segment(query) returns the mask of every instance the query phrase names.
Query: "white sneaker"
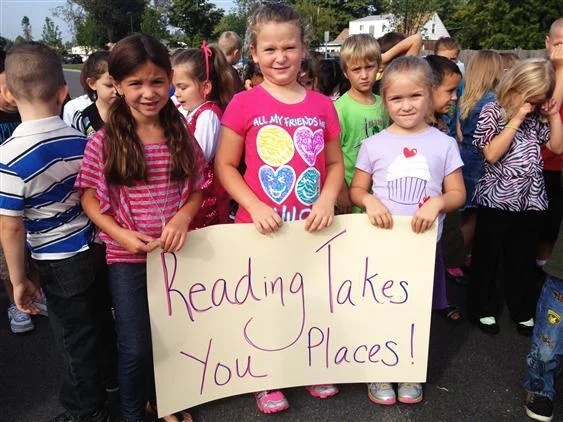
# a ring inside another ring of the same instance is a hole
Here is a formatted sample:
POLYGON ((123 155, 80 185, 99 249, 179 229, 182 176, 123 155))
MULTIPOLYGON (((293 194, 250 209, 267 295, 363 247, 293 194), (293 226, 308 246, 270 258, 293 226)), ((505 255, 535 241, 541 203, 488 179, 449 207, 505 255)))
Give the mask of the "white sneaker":
POLYGON ((9 319, 10 327, 11 331, 16 334, 28 332, 34 330, 34 325, 31 319, 30 315, 23 312, 18 309, 15 304, 11 304, 7 310, 9 319))

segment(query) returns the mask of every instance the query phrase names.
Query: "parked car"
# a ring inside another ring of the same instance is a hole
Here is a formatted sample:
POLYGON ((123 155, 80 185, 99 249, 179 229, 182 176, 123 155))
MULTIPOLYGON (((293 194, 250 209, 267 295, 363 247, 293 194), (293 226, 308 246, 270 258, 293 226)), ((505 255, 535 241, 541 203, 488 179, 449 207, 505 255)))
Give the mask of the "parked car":
POLYGON ((81 64, 83 63, 83 59, 81 55, 77 54, 67 54, 62 56, 62 62, 65 64, 81 64))

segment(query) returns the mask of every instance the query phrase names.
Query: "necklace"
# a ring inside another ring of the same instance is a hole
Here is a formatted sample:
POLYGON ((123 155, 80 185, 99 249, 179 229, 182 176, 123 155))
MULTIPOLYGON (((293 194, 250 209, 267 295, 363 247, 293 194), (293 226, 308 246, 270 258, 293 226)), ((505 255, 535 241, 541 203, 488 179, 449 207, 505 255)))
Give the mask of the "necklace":
POLYGON ((163 231, 166 225, 166 222, 164 210, 166 208, 166 204, 168 200, 170 184, 170 174, 169 172, 166 187, 166 193, 164 201, 162 205, 164 206, 160 206, 159 202, 157 202, 152 194, 151 190, 148 185, 149 184, 145 184, 145 188, 149 195, 152 201, 158 210, 160 219, 162 224, 162 229, 163 231))

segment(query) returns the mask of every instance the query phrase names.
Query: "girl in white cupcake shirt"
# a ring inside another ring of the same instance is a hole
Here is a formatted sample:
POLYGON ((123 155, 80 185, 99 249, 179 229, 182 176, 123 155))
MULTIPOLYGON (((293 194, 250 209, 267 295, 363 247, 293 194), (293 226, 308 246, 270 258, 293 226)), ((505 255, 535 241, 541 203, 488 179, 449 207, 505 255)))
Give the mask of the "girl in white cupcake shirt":
MULTIPOLYGON (((446 276, 439 241, 445 214, 462 206, 465 200, 465 191, 461 168, 463 164, 456 141, 426 123, 432 106, 432 72, 427 62, 419 57, 405 56, 395 60, 386 68, 381 85, 382 96, 393 124, 383 131, 363 141, 357 158, 355 174, 351 183, 350 194, 353 203, 365 209, 370 221, 378 227, 390 229, 393 224, 392 215, 413 216, 411 223, 414 232, 421 233, 427 230, 438 220, 438 232, 433 299, 433 309, 445 309, 449 307, 444 292, 437 292, 446 284, 438 281, 446 276)), ((404 403, 419 403, 423 397, 421 384, 409 383, 399 384, 397 394, 390 383, 369 383, 368 396, 375 404, 392 405, 398 400, 404 403)))

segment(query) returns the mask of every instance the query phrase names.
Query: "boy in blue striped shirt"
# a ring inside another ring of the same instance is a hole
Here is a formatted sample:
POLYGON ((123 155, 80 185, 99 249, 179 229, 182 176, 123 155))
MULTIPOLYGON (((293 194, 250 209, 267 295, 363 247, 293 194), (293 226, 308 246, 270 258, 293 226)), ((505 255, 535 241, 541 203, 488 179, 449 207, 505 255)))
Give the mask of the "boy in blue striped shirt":
POLYGON ((52 421, 107 421, 106 397, 99 368, 97 352, 101 313, 95 300, 95 282, 94 263, 89 244, 93 236, 93 226, 82 210, 78 191, 74 189, 74 182, 81 165, 86 138, 66 125, 58 116, 67 91, 59 57, 53 50, 39 43, 26 43, 12 48, 8 53, 5 64, 8 99, 15 100, 22 119, 10 138, 0 145, 0 238, 7 262, 14 293, 15 302, 19 309, 31 314, 40 312, 32 300, 39 299, 39 291, 26 275, 24 260, 24 244, 30 249, 32 258, 39 271, 49 308, 51 329, 64 357, 64 374, 60 394, 60 402, 67 411, 52 421))

